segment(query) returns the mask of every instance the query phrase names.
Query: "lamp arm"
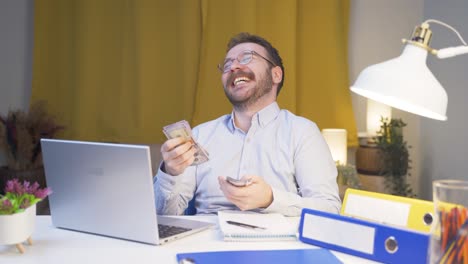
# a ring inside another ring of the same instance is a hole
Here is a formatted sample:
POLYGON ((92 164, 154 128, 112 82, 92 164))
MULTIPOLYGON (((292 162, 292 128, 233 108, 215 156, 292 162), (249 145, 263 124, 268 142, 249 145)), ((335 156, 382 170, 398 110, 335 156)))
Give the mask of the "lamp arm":
POLYGON ((464 54, 468 53, 468 46, 459 46, 455 47, 451 47, 438 50, 436 53, 437 58, 442 59, 448 58, 464 54))

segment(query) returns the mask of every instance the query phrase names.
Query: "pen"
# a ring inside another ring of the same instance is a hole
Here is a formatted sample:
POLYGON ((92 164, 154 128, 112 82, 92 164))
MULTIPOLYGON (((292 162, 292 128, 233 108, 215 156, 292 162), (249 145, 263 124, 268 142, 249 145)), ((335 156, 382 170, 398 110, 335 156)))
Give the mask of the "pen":
POLYGON ((232 221, 225 221, 229 224, 242 227, 246 228, 255 229, 260 229, 264 230, 267 228, 258 226, 243 223, 232 221))

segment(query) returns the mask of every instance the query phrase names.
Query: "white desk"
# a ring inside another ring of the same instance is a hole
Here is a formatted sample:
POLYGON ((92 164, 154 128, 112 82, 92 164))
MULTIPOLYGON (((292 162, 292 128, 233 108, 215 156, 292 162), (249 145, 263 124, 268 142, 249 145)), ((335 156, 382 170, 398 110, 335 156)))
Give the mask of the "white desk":
MULTIPOLYGON (((52 226, 50 216, 38 216, 36 222, 36 229, 32 236, 33 246, 25 245, 26 252, 20 255, 15 246, 0 246, 0 263, 24 264, 37 263, 51 264, 60 263, 80 264, 93 263, 109 263, 116 264, 120 263, 141 264, 176 264, 176 253, 187 252, 242 250, 296 249, 305 248, 315 248, 314 246, 297 241, 259 242, 223 242, 220 230, 216 227, 161 246, 155 246, 83 233, 59 229, 52 226)), ((368 260, 337 252, 332 252, 345 263, 377 263, 368 260)), ((192 218, 216 223, 216 216, 191 216, 192 218)))

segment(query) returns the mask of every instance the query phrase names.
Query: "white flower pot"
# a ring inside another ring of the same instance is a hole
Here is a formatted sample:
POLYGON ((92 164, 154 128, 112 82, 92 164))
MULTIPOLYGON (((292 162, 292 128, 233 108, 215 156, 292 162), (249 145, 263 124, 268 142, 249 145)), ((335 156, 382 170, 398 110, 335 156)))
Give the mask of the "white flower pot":
POLYGON ((25 248, 21 244, 27 240, 30 244, 31 242, 30 238, 34 230, 35 226, 36 208, 36 204, 27 209, 23 212, 10 215, 0 215, 0 245, 16 244, 17 248, 23 253, 25 248))

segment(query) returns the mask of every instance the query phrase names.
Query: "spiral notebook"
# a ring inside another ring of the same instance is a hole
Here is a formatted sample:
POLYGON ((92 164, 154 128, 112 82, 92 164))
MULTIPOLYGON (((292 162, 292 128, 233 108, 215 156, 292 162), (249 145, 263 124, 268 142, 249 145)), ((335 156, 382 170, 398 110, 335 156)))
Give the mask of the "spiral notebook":
POLYGON ((297 240, 298 226, 298 221, 291 221, 294 219, 288 219, 282 215, 277 213, 265 214, 251 212, 229 211, 220 211, 218 214, 219 225, 225 241, 264 241, 287 240, 297 240))

